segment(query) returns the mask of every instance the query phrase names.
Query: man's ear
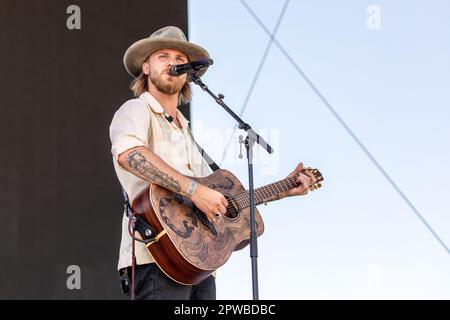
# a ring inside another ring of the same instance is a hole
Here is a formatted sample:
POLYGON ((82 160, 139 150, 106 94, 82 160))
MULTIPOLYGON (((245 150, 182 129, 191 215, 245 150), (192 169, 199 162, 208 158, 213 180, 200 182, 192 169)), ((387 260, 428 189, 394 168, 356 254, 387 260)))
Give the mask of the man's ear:
POLYGON ((142 71, 145 75, 149 75, 149 70, 150 66, 148 62, 146 61, 142 63, 142 71))

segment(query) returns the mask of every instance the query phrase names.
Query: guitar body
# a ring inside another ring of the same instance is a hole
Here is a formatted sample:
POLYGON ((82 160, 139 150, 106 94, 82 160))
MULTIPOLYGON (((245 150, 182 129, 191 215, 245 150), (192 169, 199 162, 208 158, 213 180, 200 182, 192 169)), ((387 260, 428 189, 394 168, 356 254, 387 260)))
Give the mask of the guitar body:
MULTIPOLYGON (((221 169, 204 178, 195 179, 200 183, 223 194, 234 209, 213 221, 213 230, 204 220, 206 216, 195 207, 191 200, 157 185, 152 184, 137 196, 133 203, 133 208, 138 215, 155 228, 157 234, 167 231, 159 237, 158 241, 148 244, 147 247, 162 271, 175 281, 184 284, 196 284, 206 278, 215 270, 224 264, 229 258, 233 251, 243 249, 250 241, 250 207, 240 208, 239 203, 232 198, 243 193, 245 189, 237 178, 229 171, 221 169)), ((264 231, 263 220, 255 207, 256 232, 259 237, 264 231)), ((146 239, 145 235, 140 234, 142 238, 146 239)))

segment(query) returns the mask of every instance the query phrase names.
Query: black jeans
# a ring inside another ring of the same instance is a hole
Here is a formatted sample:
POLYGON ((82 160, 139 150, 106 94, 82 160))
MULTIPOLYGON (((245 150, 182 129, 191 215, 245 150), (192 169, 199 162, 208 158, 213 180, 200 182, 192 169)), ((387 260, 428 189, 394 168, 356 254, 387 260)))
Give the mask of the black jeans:
MULTIPOLYGON (((135 270, 135 296, 136 300, 216 300, 216 292, 215 279, 212 275, 196 285, 183 285, 174 281, 165 275, 155 263, 149 263, 151 264, 136 265, 135 270)), ((127 271, 131 281, 131 267, 129 267, 127 271)))

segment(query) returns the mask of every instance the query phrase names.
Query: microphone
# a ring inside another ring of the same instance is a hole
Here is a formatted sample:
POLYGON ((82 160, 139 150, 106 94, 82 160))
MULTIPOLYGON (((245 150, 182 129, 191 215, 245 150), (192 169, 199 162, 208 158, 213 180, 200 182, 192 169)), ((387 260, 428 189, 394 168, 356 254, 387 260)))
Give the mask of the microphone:
POLYGON ((209 65, 213 65, 213 60, 211 59, 205 59, 203 60, 199 60, 183 64, 175 65, 170 66, 169 74, 173 76, 179 76, 188 73, 188 74, 192 74, 209 67, 209 65))
POLYGON ((173 117, 169 115, 165 112, 164 113, 165 117, 168 122, 171 123, 173 121, 173 117))

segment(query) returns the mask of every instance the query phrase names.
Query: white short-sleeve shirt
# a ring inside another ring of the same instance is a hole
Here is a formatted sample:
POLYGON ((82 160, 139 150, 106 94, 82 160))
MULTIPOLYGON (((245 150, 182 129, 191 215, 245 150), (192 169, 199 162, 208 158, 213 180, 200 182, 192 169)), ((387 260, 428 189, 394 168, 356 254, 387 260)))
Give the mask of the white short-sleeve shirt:
MULTIPOLYGON (((181 129, 176 126, 174 122, 170 122, 166 119, 163 108, 159 103, 149 92, 144 92, 139 98, 126 101, 116 112, 110 126, 111 151, 113 156, 114 169, 121 184, 128 195, 131 203, 140 192, 148 186, 148 182, 137 177, 122 167, 117 161, 120 154, 131 148, 144 145, 150 149, 169 165, 182 174, 189 176, 202 177, 208 176, 212 172, 192 140, 188 126, 189 121, 177 109, 177 117, 182 127, 181 129)), ((128 219, 124 214, 122 224, 122 235, 119 256, 118 269, 131 266, 131 238, 128 232, 128 219)), ((155 262, 144 243, 136 242, 135 252, 137 264, 142 264, 155 262)))

